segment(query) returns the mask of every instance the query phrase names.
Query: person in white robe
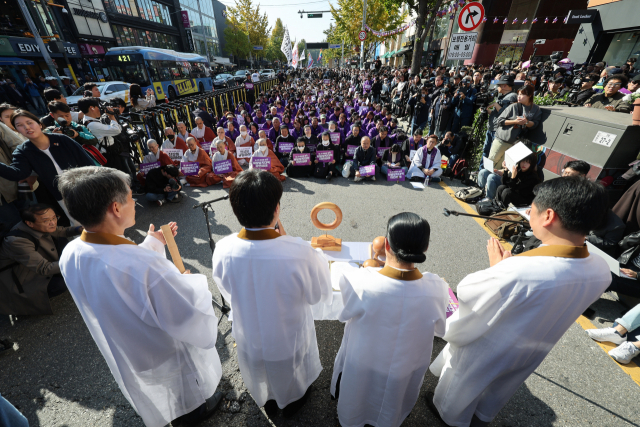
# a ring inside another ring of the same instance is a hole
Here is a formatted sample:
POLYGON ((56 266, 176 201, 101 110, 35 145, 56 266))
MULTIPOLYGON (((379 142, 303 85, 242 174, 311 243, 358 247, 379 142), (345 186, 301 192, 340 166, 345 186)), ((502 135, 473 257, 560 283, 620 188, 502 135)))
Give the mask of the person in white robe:
POLYGON ((163 142, 163 143, 161 147, 162 150, 170 149, 174 149, 175 145, 175 133, 173 129, 167 126, 164 130, 164 134, 166 138, 163 142))
POLYGON ((438 182, 443 172, 441 164, 442 162, 441 154, 436 146, 438 142, 437 137, 431 136, 427 138, 426 143, 422 148, 418 149, 412 160, 411 165, 407 173, 407 179, 415 178, 418 179, 425 179, 428 175, 433 182, 438 182))
POLYGON ((231 308, 232 334, 236 341, 238 362, 244 383, 258 406, 264 406, 268 415, 273 417, 279 408, 284 409, 285 416, 294 414, 307 399, 310 386, 318 377, 322 369, 319 355, 311 306, 320 303, 331 303, 332 291, 328 262, 322 252, 300 238, 281 234, 273 228, 278 224, 281 232, 283 231, 279 218, 282 184, 271 173, 254 169, 240 173, 229 190, 233 211, 243 228, 239 233, 228 236, 218 242, 212 260, 214 281, 231 308), (266 196, 260 199, 253 196, 260 193, 266 196))
POLYGON ((147 139, 147 148, 149 149, 149 153, 143 157, 143 159, 142 163, 151 163, 155 162, 160 161, 160 152, 157 141, 153 139, 149 139, 148 141, 147 139), (158 149, 154 152, 155 147, 158 147, 158 149))
POLYGON ((254 151, 251 157, 249 164, 249 169, 253 169, 253 159, 256 157, 269 157, 269 151, 266 140, 265 138, 259 138, 255 145, 254 151))
MULTIPOLYGON (((243 146, 251 146, 251 142, 255 142, 252 137, 247 131, 247 126, 241 124, 240 129, 240 135, 236 138, 235 143, 236 148, 243 146)), ((237 162, 241 165, 245 165, 247 162, 245 158, 239 158, 237 162)))
MULTIPOLYGON (((217 319, 213 310, 206 276, 199 274, 183 274, 166 258, 164 235, 151 225, 143 243, 138 245, 124 237, 125 229, 135 225, 135 202, 128 184, 129 176, 115 169, 92 166, 70 169, 59 177, 59 188, 69 209, 85 228, 81 236, 67 245, 59 261, 60 269, 69 290, 91 334, 123 394, 148 427, 162 427, 172 422, 173 426, 189 425, 210 416, 222 397, 222 392, 215 392, 222 375, 221 363, 215 346, 217 337, 217 319)), ((177 224, 170 223, 173 234, 177 234, 177 224)))
POLYGON ((335 360, 331 388, 332 395, 338 398, 338 418, 342 427, 361 427, 366 424, 381 427, 399 427, 413 408, 418 398, 425 374, 430 365, 434 336, 442 337, 445 331, 446 309, 449 298, 448 285, 436 274, 422 273, 413 265, 425 261, 429 242, 430 228, 427 221, 412 213, 400 213, 389 220, 385 242, 386 263, 383 269, 352 267, 344 270, 339 280, 344 307, 338 319, 346 323, 342 343, 335 360))
POLYGON ((504 250, 497 239, 491 239, 487 247, 491 268, 468 275, 457 287, 459 310, 448 319, 444 338, 448 344, 429 369, 440 377, 432 404, 427 396, 427 404, 434 406, 444 422, 451 426, 486 425, 493 420, 517 389, 540 364, 566 331, 589 305, 599 298, 611 281, 609 267, 601 257, 590 254, 584 242, 589 230, 597 228, 606 214, 607 199, 604 188, 600 184, 576 177, 562 177, 539 184, 532 206, 530 223, 534 234, 542 241, 542 247, 514 256, 504 250))
MULTIPOLYGON (((195 144, 191 145, 193 146, 189 146, 189 149, 185 151, 181 160, 181 162, 194 162, 198 161, 199 152, 200 148, 195 144)), ((187 140, 187 144, 188 144, 190 140, 195 142, 195 139, 192 137, 188 137, 187 140)))

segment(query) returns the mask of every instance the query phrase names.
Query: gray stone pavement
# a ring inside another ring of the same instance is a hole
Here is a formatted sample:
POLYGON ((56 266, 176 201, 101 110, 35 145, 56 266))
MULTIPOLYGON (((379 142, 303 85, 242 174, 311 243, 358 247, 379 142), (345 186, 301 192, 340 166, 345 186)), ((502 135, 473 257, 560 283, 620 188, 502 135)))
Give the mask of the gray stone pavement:
MULTIPOLYGON (((0 338, 10 337, 16 344, 16 350, 0 357, 0 393, 20 409, 28 418, 31 426, 120 426, 125 427, 143 426, 142 422, 121 394, 70 296, 66 294, 53 299, 54 316, 22 316, 11 325, 7 317, 0 318, 0 338)), ((437 184, 423 190, 414 190, 408 182, 398 184, 382 181, 379 176, 377 182, 357 183, 340 178, 328 183, 313 179, 286 181, 282 205, 282 220, 287 233, 309 240, 321 233, 311 225, 309 213, 315 204, 329 200, 342 208, 344 221, 332 234, 346 241, 369 241, 385 232, 386 221, 394 213, 412 211, 427 218, 433 228, 427 262, 418 267, 443 276, 454 289, 465 275, 489 266, 485 250, 488 234, 471 218, 444 218, 442 208, 461 210, 460 205, 437 184)), ((578 324, 574 324, 538 369, 520 388, 491 426, 617 426, 638 425, 638 407, 640 388, 598 345, 590 340, 578 324)), ((223 365, 223 378, 219 386, 226 396, 216 414, 203 426, 338 426, 335 401, 331 400, 329 389, 333 362, 342 339, 343 325, 337 321, 317 321, 316 327, 323 370, 316 382, 307 405, 293 418, 285 419, 279 416, 269 420, 247 392, 239 372, 230 325, 225 318, 220 325, 217 348, 223 365)), ((207 275, 212 294, 220 296, 211 278, 211 258, 202 211, 192 209, 193 204, 225 195, 227 191, 218 186, 202 189, 188 188, 183 202, 157 207, 148 205, 141 197, 137 211, 137 223, 126 235, 141 243, 150 222, 159 225, 174 220, 180 225, 177 241, 187 269, 207 275)), ((427 372, 418 402, 403 426, 442 426, 426 407, 423 396, 436 387, 437 379, 427 372)), ((227 200, 214 205, 213 230, 215 241, 240 229, 227 200)), ((626 310, 620 304, 605 297, 596 303, 596 326, 605 327, 626 310)), ((334 215, 325 210, 319 215, 322 221, 329 222, 334 215)), ((437 338, 434 348, 433 358, 445 344, 437 338)))

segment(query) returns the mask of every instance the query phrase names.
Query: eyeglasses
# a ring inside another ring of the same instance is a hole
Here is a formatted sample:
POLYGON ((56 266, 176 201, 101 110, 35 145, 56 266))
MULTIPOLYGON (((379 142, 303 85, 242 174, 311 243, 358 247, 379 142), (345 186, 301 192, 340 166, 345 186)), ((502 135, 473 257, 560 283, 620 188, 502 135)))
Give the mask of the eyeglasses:
POLYGON ((56 223, 60 218, 60 216, 57 216, 49 218, 44 218, 40 221, 36 221, 43 224, 56 223))
POLYGON ((605 86, 612 87, 616 86, 620 86, 623 84, 621 83, 610 83, 612 82, 609 83, 605 86))

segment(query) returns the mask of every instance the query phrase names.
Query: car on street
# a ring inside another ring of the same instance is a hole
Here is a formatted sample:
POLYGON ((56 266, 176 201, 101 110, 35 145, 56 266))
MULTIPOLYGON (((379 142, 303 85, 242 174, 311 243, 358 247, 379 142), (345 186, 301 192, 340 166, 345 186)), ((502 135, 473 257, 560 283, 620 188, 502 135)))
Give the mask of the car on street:
MULTIPOLYGON (((96 84, 101 93, 100 97, 101 101, 108 101, 117 98, 122 98, 127 104, 129 100, 129 91, 130 83, 119 81, 112 81, 108 82, 97 82, 96 84)), ((71 96, 67 97, 67 103, 70 105, 75 105, 80 99, 84 97, 84 88, 80 86, 71 96)))
POLYGON ((213 81, 214 90, 219 89, 225 89, 234 86, 238 84, 235 79, 233 75, 224 73, 216 75, 213 81))
POLYGON ((247 73, 251 74, 249 71, 245 70, 240 70, 236 71, 233 77, 234 77, 234 79, 237 83, 238 84, 242 83, 246 79, 246 75, 247 73))
POLYGON ((274 70, 272 69, 263 69, 259 71, 261 78, 275 78, 276 76, 276 74, 274 70))

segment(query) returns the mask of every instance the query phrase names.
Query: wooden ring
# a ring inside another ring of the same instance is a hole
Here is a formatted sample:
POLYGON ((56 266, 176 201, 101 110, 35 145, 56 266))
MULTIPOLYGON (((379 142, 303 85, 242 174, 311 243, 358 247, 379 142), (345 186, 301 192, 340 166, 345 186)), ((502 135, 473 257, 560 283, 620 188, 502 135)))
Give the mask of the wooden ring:
POLYGON ((338 206, 333 203, 329 202, 323 202, 318 204, 312 209, 311 214, 311 218, 313 225, 317 228, 321 230, 332 230, 336 228, 341 224, 342 220, 342 212, 338 206), (325 209, 329 209, 335 213, 336 217, 334 221, 329 224, 325 224, 319 221, 317 217, 319 212, 325 209))

